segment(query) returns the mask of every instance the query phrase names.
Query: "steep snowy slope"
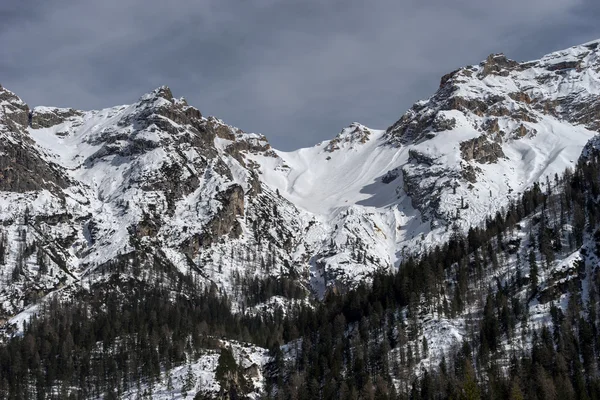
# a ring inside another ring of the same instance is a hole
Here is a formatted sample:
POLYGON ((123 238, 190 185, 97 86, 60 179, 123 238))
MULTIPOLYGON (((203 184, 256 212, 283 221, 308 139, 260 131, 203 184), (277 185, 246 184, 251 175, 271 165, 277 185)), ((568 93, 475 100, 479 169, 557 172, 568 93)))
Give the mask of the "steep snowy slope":
POLYGON ((266 158, 259 154, 247 156, 259 165, 260 178, 292 203, 314 216, 319 223, 312 225, 305 238, 307 246, 313 250, 312 262, 313 286, 318 289, 335 282, 350 285, 357 280, 362 280, 378 268, 391 268, 398 263, 402 249, 401 245, 421 233, 429 231, 429 223, 422 221, 419 212, 412 207, 410 200, 401 185, 402 178, 396 172, 408 161, 408 153, 386 144, 385 131, 372 130, 355 123, 344 129, 334 140, 324 142, 312 148, 308 148, 289 153, 276 151, 278 158, 266 158))

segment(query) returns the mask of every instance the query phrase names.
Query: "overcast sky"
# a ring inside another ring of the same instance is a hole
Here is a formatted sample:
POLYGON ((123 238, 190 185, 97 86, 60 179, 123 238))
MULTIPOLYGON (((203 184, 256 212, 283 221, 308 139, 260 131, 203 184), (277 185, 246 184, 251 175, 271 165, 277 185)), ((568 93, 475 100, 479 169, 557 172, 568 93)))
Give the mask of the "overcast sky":
POLYGON ((493 52, 502 52, 519 61, 533 59, 551 51, 600 38, 600 0, 300 0, 45 0, 0 0, 0 84, 14 91, 31 106, 46 105, 92 109, 134 102, 143 94, 163 84, 170 86, 175 96, 183 96, 205 115, 214 115, 246 131, 264 133, 275 147, 287 150, 311 145, 334 136, 345 126, 356 120, 370 127, 383 129, 395 122, 412 103, 433 94, 442 75, 460 66, 477 63, 493 52))

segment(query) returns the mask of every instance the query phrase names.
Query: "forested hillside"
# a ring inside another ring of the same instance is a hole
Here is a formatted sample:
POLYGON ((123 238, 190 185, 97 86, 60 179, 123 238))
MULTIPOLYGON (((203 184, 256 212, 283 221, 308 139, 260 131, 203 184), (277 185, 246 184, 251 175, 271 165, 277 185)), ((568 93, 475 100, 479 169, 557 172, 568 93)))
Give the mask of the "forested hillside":
POLYGON ((375 276, 372 286, 362 287, 343 296, 333 296, 315 313, 300 316, 299 326, 307 328, 291 346, 297 357, 287 364, 281 354, 274 355, 276 368, 274 398, 284 393, 283 398, 400 398, 423 399, 445 398, 466 399, 594 399, 600 397, 600 379, 598 375, 600 348, 598 309, 600 282, 598 259, 600 252, 599 159, 595 153, 578 164, 576 169, 535 186, 504 211, 488 218, 484 226, 471 228, 466 236, 456 231, 450 241, 404 263, 395 275, 382 274, 375 276), (431 321, 447 321, 450 327, 464 323, 462 342, 448 352, 439 352, 441 342, 452 333, 450 328, 431 333, 431 321))

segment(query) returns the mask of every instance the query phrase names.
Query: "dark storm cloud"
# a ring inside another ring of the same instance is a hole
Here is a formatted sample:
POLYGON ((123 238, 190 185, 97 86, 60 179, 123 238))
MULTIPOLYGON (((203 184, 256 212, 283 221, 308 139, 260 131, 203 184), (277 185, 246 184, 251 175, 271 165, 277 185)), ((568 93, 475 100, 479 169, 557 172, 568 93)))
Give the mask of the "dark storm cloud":
POLYGON ((97 108, 135 101, 142 94, 162 84, 170 85, 176 96, 184 96, 205 114, 215 115, 245 130, 265 133, 276 147, 288 149, 309 145, 332 136, 350 122, 358 121, 375 128, 385 128, 396 120, 414 101, 430 95, 437 87, 440 76, 462 65, 478 62, 490 53, 501 51, 518 60, 532 59, 551 51, 600 37, 600 5, 591 0, 506 0, 502 1, 460 0, 295 1, 285 0, 232 1, 226 0, 106 0, 99 2, 68 0, 40 1, 4 0, 0 5, 0 83, 14 91, 30 104, 97 108))

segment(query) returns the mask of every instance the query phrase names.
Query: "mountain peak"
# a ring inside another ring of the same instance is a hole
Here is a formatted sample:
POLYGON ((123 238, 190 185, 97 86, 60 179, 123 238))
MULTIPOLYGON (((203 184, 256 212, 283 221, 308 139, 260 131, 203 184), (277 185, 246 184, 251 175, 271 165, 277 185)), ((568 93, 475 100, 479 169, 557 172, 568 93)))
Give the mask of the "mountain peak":
POLYGON ((148 104, 159 105, 165 105, 169 103, 175 103, 176 101, 172 93, 171 89, 167 86, 163 85, 141 96, 139 100, 139 103, 144 105, 148 104))
POLYGON ((345 128, 333 139, 329 143, 326 148, 327 151, 332 152, 341 148, 342 147, 353 144, 358 143, 364 144, 368 141, 371 135, 372 131, 367 127, 357 122, 354 122, 345 128))
POLYGON ((148 95, 155 98, 158 97, 165 99, 169 101, 172 101, 174 97, 173 97, 171 89, 167 86, 163 85, 151 91, 148 95))
POLYGON ((509 72, 513 69, 519 66, 519 63, 513 60, 508 59, 503 53, 497 53, 495 54, 490 54, 485 61, 481 63, 483 68, 480 74, 480 77, 484 77, 491 74, 495 74, 503 76, 508 76, 509 72))
POLYGON ((29 109, 26 103, 21 100, 16 94, 0 85, 0 120, 5 119, 6 121, 10 121, 19 125, 22 127, 26 127, 28 123, 28 117, 29 109))

